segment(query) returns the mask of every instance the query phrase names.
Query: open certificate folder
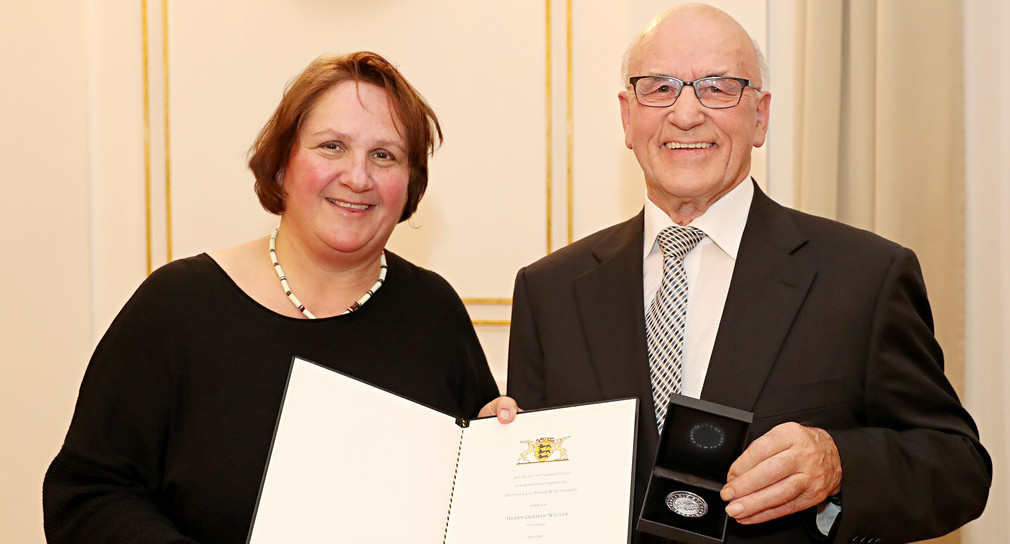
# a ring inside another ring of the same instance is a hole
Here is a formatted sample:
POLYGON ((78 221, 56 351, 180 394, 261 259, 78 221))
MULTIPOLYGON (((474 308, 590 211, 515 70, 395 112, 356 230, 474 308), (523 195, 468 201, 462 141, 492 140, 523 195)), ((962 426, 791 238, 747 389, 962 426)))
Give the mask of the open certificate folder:
POLYGON ((250 543, 309 542, 512 543, 533 541, 574 542, 629 542, 637 408, 637 398, 520 413, 512 424, 502 425, 494 418, 463 421, 310 362, 295 357, 249 537, 250 543))

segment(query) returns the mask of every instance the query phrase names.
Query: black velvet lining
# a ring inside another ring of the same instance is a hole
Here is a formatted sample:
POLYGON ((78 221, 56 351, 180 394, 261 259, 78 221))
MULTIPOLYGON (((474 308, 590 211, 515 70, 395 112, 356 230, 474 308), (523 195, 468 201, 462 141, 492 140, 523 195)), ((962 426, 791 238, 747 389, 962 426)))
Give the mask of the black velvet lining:
POLYGON ((730 465, 742 451, 749 427, 749 421, 740 421, 728 418, 718 414, 703 412, 681 406, 671 405, 666 422, 655 466, 686 473, 708 480, 724 482, 730 465))
POLYGON ((675 395, 671 400, 640 519, 640 530, 661 536, 687 542, 722 542, 728 518, 725 512, 726 503, 719 496, 730 466, 743 450, 747 440, 752 417, 751 413, 695 399, 675 395), (699 517, 687 517, 674 513, 666 504, 666 495, 676 491, 688 491, 701 497, 707 503, 708 513, 699 517))

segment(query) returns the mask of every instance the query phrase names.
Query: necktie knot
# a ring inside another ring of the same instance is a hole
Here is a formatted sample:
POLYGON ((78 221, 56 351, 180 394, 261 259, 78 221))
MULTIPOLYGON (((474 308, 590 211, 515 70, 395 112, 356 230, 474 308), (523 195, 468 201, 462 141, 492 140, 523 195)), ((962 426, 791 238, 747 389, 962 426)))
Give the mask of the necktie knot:
POLYGON ((657 240, 664 256, 664 260, 671 259, 683 260, 688 253, 705 237, 705 233, 699 229, 694 227, 685 227, 677 225, 673 225, 663 229, 657 236, 657 240))

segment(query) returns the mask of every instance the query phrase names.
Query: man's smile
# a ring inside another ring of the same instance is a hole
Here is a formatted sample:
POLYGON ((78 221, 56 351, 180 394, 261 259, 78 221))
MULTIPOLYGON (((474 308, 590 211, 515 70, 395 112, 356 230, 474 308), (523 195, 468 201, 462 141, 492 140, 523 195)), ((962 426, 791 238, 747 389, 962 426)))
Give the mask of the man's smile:
POLYGON ((715 144, 710 142, 700 143, 688 143, 668 142, 664 144, 668 149, 676 150, 674 149, 704 149, 714 147, 715 144))

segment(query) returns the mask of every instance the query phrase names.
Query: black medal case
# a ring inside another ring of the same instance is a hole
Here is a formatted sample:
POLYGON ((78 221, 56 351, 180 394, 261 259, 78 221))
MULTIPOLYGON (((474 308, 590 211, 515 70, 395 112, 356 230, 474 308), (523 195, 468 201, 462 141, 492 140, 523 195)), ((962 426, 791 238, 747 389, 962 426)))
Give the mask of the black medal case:
POLYGON ((753 413, 675 394, 671 399, 641 514, 637 522, 637 530, 688 544, 710 544, 723 543, 728 520, 725 510, 726 504, 719 495, 730 466, 742 452, 747 442, 753 413))

